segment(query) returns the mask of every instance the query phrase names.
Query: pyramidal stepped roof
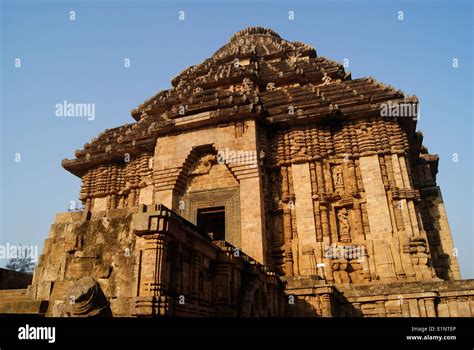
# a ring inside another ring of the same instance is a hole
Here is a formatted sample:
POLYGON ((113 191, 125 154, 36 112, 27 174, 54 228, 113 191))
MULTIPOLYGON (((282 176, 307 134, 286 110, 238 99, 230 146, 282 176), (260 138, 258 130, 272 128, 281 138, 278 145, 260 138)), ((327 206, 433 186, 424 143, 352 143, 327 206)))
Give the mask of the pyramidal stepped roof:
MULTIPOLYGON (((380 115, 381 104, 391 102, 417 103, 416 97, 407 97, 400 91, 369 78, 352 79, 350 73, 346 72, 342 64, 323 57, 318 57, 314 48, 303 43, 287 41, 271 29, 259 27, 250 27, 237 32, 228 42, 202 63, 189 67, 171 80, 172 88, 159 92, 130 112, 137 122, 106 130, 75 153, 76 159, 70 160, 65 159, 62 163, 66 169, 79 176, 92 167, 122 159, 125 152, 131 155, 153 150, 158 136, 170 133, 253 117, 264 123, 286 127, 291 125, 332 122, 380 115)), ((416 122, 408 122, 410 129, 414 129, 416 122)))

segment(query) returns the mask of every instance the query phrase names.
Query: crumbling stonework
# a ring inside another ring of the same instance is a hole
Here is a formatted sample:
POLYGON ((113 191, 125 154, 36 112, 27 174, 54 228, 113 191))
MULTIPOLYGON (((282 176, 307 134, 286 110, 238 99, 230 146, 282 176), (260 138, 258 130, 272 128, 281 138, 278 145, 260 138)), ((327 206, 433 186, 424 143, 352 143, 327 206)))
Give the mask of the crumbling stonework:
POLYGON ((422 145, 423 135, 416 131, 416 115, 389 117, 380 112, 387 106, 418 106, 417 98, 368 78, 352 79, 340 64, 316 55, 315 49, 302 43, 286 41, 270 29, 248 28, 237 33, 209 59, 187 69, 172 80, 172 89, 160 92, 132 111, 134 123, 107 130, 75 153, 76 159, 62 161, 64 168, 81 178, 84 211, 58 214, 27 293, 29 300, 48 301, 47 315, 186 316, 472 316, 474 312, 474 281, 462 281, 440 190, 436 183, 439 159, 422 145))
POLYGON ((207 236, 202 236, 196 231, 196 227, 161 205, 140 206, 128 209, 118 209, 93 213, 84 221, 80 213, 58 214, 35 272, 33 283, 28 289, 27 295, 30 300, 49 300, 48 316, 151 316, 167 315, 180 316, 275 316, 284 314, 282 284, 274 273, 269 272, 261 265, 225 241, 213 241, 207 236))

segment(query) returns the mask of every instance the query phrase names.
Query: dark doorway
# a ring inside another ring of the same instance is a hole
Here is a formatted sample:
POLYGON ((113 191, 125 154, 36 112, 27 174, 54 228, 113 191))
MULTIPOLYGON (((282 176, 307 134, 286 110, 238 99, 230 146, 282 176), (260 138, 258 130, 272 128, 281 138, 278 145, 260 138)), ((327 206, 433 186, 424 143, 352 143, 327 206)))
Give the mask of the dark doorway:
POLYGON ((198 209, 197 214, 197 222, 198 230, 202 233, 206 233, 210 235, 213 240, 225 240, 225 207, 220 207, 206 208, 198 209))

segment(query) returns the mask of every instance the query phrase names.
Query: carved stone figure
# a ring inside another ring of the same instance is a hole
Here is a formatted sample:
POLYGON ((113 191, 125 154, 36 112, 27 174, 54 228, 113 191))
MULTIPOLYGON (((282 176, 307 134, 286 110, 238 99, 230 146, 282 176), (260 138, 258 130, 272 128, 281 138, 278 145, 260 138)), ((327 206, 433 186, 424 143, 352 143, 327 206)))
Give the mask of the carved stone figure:
POLYGON ((338 212, 337 216, 339 224, 339 233, 340 241, 343 242, 350 242, 350 229, 349 218, 349 214, 346 208, 341 208, 338 212))
POLYGON ((342 170, 340 166, 336 166, 334 167, 333 168, 333 177, 334 183, 336 187, 341 187, 344 185, 343 181, 343 177, 342 170))

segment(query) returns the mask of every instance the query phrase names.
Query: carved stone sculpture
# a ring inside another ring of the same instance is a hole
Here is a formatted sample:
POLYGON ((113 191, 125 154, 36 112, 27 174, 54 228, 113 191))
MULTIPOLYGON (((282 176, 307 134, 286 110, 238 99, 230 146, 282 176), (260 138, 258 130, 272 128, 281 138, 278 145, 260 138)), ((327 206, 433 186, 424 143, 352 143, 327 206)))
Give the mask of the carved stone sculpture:
POLYGON ((339 233, 340 241, 343 242, 351 242, 350 233, 349 214, 346 208, 343 208, 338 211, 337 217, 339 222, 339 233))
POLYGON ((103 316, 110 316, 110 310, 108 302, 99 285, 92 277, 86 276, 74 283, 69 292, 69 301, 71 305, 71 311, 72 315, 80 317, 103 316))

